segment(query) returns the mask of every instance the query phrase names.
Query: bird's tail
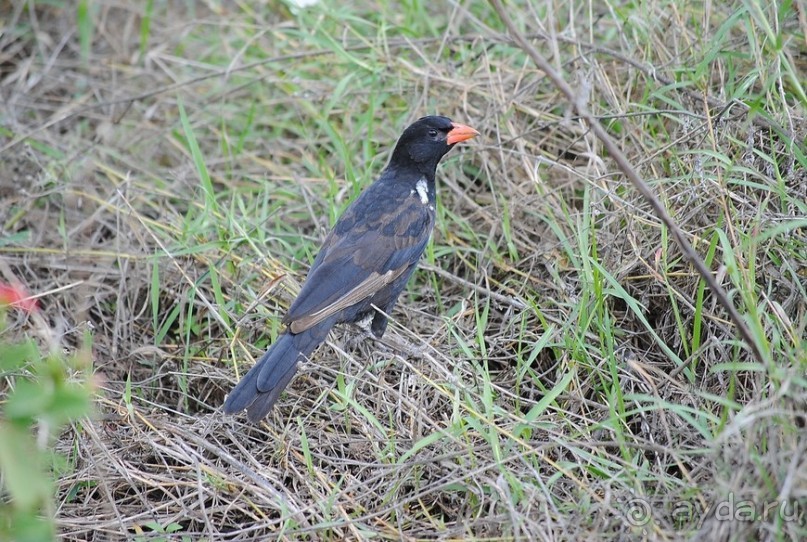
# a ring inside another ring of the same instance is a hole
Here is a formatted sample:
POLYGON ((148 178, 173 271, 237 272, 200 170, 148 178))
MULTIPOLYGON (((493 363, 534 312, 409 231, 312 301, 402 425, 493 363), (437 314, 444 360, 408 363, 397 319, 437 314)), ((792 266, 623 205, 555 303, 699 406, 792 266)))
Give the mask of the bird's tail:
POLYGON ((223 407, 225 414, 232 414, 247 409, 248 418, 256 423, 266 416, 296 372, 298 363, 305 360, 325 339, 333 323, 328 320, 298 334, 283 333, 246 374, 228 396, 223 407))

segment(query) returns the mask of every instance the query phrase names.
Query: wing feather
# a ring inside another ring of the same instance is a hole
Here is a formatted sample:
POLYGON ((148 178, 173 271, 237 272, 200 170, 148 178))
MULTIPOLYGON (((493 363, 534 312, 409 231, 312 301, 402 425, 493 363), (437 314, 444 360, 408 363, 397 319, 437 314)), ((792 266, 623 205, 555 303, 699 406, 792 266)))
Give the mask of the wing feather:
POLYGON ((401 276, 408 266, 402 266, 397 269, 388 271, 382 274, 374 272, 354 288, 336 301, 315 312, 310 313, 291 322, 290 327, 292 333, 299 333, 312 327, 340 311, 356 304, 372 296, 382 288, 401 276))
POLYGON ((336 314, 369 298, 399 277, 419 259, 428 241, 433 224, 433 213, 414 196, 392 209, 385 205, 369 206, 358 200, 345 212, 325 241, 300 292, 283 321, 290 326, 291 333, 299 333, 336 314))

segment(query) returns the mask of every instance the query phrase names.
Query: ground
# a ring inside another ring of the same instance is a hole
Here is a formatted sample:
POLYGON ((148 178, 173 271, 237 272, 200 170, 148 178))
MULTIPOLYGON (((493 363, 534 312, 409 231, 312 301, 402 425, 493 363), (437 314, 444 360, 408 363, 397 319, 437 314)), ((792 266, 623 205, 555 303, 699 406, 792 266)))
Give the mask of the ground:
MULTIPOLYGON (((807 95, 807 5, 803 2, 512 2, 505 9, 523 35, 573 87, 666 209, 737 309, 760 352, 756 355, 658 216, 487 1, 327 2, 302 7, 281 0, 232 2, 28 2, 7 3, 0 17, 0 248, 2 282, 20 282, 39 298, 37 314, 10 313, 4 341, 28 337, 70 355, 90 336, 95 410, 49 440, 68 462, 57 473, 54 512, 57 530, 64 540, 337 540, 350 539, 579 540, 798 540, 807 537, 807 339, 807 95), (446 156, 438 171, 439 213, 432 241, 382 341, 364 340, 353 327, 338 328, 312 357, 262 425, 220 414, 220 405, 237 380, 283 329, 280 321, 330 225, 384 166, 398 133, 417 117, 437 112, 475 127, 482 135, 446 156)), ((0 401, 29 373, 21 370, 1 373, 0 401)))

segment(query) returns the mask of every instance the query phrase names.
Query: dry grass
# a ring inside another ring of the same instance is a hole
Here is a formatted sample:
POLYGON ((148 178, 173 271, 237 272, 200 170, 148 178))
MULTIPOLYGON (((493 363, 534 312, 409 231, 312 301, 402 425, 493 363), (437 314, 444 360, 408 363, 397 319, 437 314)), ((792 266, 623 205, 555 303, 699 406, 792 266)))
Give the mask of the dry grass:
MULTIPOLYGON (((64 4, 13 3, 0 38, 0 210, 2 254, 16 276, 41 297, 49 339, 64 349, 77 348, 86 329, 92 330, 96 372, 106 379, 96 418, 78 422, 55 442, 73 468, 58 481, 57 527, 67 540, 164 539, 610 539, 796 540, 807 532, 807 467, 804 408, 807 403, 807 188, 804 5, 706 5, 652 1, 631 5, 537 2, 511 10, 536 45, 578 87, 716 275, 748 323, 766 357, 757 363, 664 228, 548 81, 509 38, 487 3, 468 1, 427 8, 416 2, 321 6, 298 12, 281 3, 159 3, 138 7, 95 1, 87 15, 64 4), (440 213, 434 239, 382 342, 357 342, 351 329, 338 329, 292 384, 265 425, 253 426, 217 412, 227 391, 280 331, 279 321, 324 233, 343 207, 379 172, 398 133, 416 117, 438 111, 481 130, 479 141, 453 153, 440 168, 440 213)), ((44 334, 20 318, 7 334, 44 334)), ((5 374, 0 395, 19 375, 5 374)))

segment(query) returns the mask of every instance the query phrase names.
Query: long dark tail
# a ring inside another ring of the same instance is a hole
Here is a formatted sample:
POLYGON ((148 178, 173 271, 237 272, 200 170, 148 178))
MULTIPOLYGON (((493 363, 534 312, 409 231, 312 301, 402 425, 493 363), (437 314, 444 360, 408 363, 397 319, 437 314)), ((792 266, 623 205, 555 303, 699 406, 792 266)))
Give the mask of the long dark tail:
POLYGON ((232 414, 247 409, 248 418, 253 422, 258 422, 266 416, 296 372, 298 364, 311 354, 316 347, 324 341, 333 323, 327 321, 295 335, 287 332, 279 336, 275 342, 246 374, 228 396, 223 407, 225 414, 232 414))

